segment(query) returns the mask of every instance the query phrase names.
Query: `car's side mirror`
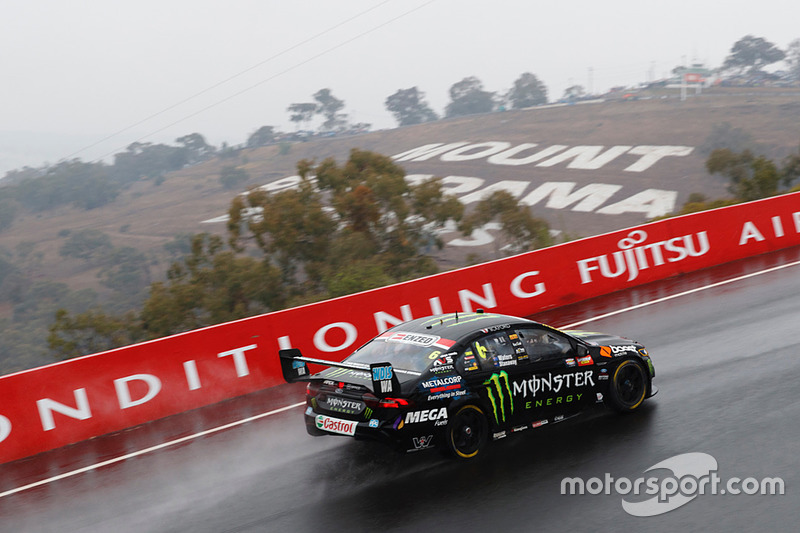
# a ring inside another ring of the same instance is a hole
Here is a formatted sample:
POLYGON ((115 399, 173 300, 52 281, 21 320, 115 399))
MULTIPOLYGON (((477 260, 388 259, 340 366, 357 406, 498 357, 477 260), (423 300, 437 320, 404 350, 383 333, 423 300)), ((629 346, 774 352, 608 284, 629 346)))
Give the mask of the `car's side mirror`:
POLYGON ((586 346, 578 344, 576 352, 578 357, 583 357, 589 354, 589 350, 586 346))

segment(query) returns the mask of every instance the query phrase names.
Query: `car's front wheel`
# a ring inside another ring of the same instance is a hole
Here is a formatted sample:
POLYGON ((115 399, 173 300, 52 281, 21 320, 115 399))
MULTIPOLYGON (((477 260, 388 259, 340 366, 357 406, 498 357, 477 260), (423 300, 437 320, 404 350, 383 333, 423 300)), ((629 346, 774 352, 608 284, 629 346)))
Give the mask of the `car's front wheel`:
POLYGON ((456 457, 463 459, 469 459, 477 456, 483 449, 487 443, 489 430, 488 423, 485 415, 479 407, 471 404, 467 404, 460 407, 450 419, 447 429, 448 442, 450 449, 456 457))
POLYGON ((634 360, 625 360, 619 365, 615 371, 610 385, 609 396, 609 405, 614 409, 620 412, 630 412, 638 408, 644 400, 647 392, 647 378, 645 370, 642 365, 634 360))

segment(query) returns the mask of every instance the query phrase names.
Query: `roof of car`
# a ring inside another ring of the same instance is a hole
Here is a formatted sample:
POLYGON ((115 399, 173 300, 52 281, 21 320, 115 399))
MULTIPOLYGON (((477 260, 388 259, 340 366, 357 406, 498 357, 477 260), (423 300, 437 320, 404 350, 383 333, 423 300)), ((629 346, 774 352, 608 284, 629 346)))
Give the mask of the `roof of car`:
POLYGON ((431 335, 435 335, 456 341, 474 332, 508 324, 529 323, 536 323, 527 319, 506 315, 491 313, 452 313, 430 316, 409 321, 394 327, 391 331, 401 331, 431 335))

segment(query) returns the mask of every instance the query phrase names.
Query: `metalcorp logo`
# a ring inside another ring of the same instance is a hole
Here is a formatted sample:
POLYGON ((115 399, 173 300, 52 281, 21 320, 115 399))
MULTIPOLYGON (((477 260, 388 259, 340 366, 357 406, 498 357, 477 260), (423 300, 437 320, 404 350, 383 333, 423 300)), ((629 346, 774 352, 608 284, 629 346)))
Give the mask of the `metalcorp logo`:
POLYGON ((653 475, 649 477, 642 476, 633 480, 623 477, 615 478, 606 472, 604 478, 594 477, 585 481, 581 478, 563 478, 561 484, 561 495, 590 494, 594 495, 615 493, 623 496, 622 507, 628 514, 639 517, 646 517, 660 515, 681 507, 690 502, 700 495, 759 495, 783 495, 785 488, 783 479, 775 477, 762 479, 733 477, 723 481, 717 473, 718 463, 714 457, 706 453, 694 452, 671 457, 648 468, 645 473, 658 470, 670 471, 671 475, 653 475))

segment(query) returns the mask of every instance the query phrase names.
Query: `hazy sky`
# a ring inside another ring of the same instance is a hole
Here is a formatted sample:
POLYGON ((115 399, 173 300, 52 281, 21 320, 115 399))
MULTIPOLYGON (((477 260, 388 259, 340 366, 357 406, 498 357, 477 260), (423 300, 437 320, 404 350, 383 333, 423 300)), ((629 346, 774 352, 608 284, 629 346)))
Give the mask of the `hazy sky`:
POLYGON ((505 93, 522 72, 534 72, 548 88, 550 100, 558 99, 569 85, 579 84, 596 92, 664 77, 677 65, 698 60, 713 68, 721 64, 736 41, 750 33, 783 48, 799 36, 800 5, 788 0, 729 0, 723 3, 700 0, 661 2, 625 0, 549 2, 530 0, 330 0, 209 0, 0 0, 0 173, 25 165, 37 166, 70 156, 88 161, 121 151, 133 141, 174 143, 176 137, 199 131, 211 144, 239 144, 263 124, 287 131, 295 129, 286 109, 291 103, 311 101, 316 90, 328 88, 343 101, 351 122, 373 123, 373 129, 394 127, 395 121, 383 106, 386 98, 401 88, 419 87, 434 110, 441 114, 449 100, 448 89, 466 76, 478 76, 486 90, 505 93))

